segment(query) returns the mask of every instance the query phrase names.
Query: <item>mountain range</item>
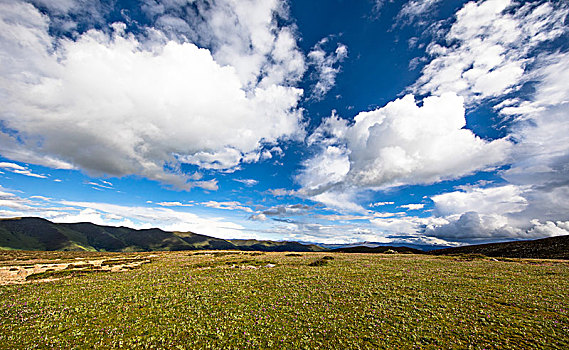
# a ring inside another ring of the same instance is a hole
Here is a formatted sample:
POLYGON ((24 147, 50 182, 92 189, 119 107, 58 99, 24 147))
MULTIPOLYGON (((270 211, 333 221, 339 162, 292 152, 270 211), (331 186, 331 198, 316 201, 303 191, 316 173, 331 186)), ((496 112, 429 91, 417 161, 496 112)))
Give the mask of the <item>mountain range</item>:
POLYGON ((274 241, 250 239, 222 239, 189 232, 170 232, 156 228, 139 230, 125 227, 104 226, 91 223, 54 223, 42 218, 30 217, 0 219, 0 249, 58 251, 105 251, 109 252, 152 251, 209 250, 281 251, 310 252, 326 251, 352 253, 384 253, 388 251, 403 253, 442 255, 480 254, 492 257, 569 259, 569 235, 534 240, 472 245, 426 251, 404 246, 369 246, 361 245, 337 247, 286 241, 274 241))
POLYGON ((321 251, 327 250, 313 244, 303 244, 296 242, 281 242, 253 240, 226 240, 198 234, 191 232, 168 232, 157 228, 136 230, 131 228, 123 227, 103 226, 90 223, 54 223, 41 218, 32 217, 0 219, 0 249, 60 251, 106 251, 110 252, 143 251, 171 251, 204 249, 211 250, 221 249, 229 250, 270 251, 296 251, 300 252, 321 251))
POLYGON ((438 255, 452 255, 479 254, 491 257, 524 258, 529 258, 540 259, 544 258, 551 259, 569 259, 569 235, 565 235, 534 240, 518 241, 474 245, 432 250, 427 254, 438 255))

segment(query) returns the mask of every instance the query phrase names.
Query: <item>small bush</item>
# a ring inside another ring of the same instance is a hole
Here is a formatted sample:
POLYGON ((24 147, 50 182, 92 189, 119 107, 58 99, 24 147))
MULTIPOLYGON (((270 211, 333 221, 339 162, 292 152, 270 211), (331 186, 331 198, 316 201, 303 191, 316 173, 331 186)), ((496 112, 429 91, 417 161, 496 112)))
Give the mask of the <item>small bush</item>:
POLYGON ((256 256, 265 255, 265 253, 263 252, 249 252, 251 253, 246 253, 250 256, 256 256))
POLYGON ((328 261, 323 259, 318 259, 308 264, 308 266, 324 266, 328 264, 328 261))

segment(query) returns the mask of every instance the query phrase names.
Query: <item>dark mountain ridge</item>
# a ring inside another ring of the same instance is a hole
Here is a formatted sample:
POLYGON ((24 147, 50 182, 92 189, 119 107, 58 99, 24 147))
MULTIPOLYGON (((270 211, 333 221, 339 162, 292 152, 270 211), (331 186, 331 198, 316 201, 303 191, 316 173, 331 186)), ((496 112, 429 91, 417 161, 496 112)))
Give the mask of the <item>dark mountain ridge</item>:
POLYGON ((534 240, 517 241, 497 243, 492 243, 457 247, 434 250, 427 253, 433 255, 449 255, 472 254, 481 254, 490 257, 525 258, 545 259, 569 259, 569 235, 565 235, 534 240))
POLYGON ((295 242, 281 242, 250 240, 246 241, 238 240, 226 240, 198 234, 191 232, 168 232, 157 228, 136 230, 131 228, 98 225, 91 223, 54 223, 42 218, 30 217, 22 218, 0 219, 0 249, 63 251, 107 251, 111 252, 130 251, 171 251, 205 249, 210 250, 248 250, 271 251, 320 251, 324 249, 315 245, 307 245, 295 242), (254 242, 250 244, 245 242, 254 242))

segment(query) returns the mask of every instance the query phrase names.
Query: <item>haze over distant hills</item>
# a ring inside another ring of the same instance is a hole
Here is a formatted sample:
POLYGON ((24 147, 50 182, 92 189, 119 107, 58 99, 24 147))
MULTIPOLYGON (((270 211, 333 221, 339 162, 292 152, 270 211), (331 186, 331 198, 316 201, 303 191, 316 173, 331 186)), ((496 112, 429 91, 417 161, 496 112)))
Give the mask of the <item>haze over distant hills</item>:
POLYGON ((248 240, 226 240, 198 234, 191 232, 168 232, 157 228, 137 230, 125 227, 102 226, 90 223, 54 223, 44 219, 31 217, 0 220, 0 249, 36 250, 101 251, 117 252, 122 251, 169 251, 207 249, 226 249, 272 251, 297 251, 302 252, 327 250, 316 245, 307 245, 295 242, 283 242, 248 240))

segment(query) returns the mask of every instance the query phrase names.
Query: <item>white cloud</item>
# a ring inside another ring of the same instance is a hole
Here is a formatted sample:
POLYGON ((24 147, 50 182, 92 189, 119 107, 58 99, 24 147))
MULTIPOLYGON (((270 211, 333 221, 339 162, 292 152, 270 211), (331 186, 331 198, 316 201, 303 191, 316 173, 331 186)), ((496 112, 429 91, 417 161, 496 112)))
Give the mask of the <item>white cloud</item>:
POLYGON ((94 186, 98 188, 111 189, 113 189, 112 184, 110 186, 104 183, 103 184, 91 181, 91 182, 86 183, 89 185, 94 186))
POLYGON ((332 52, 327 53, 323 47, 330 42, 330 38, 324 38, 317 43, 307 55, 309 65, 313 66, 316 72, 316 84, 313 86, 312 97, 320 101, 335 84, 336 77, 340 70, 339 64, 347 57, 348 53, 347 46, 338 42, 336 49, 332 52))
POLYGON ((395 202, 391 202, 387 201, 389 202, 380 202, 372 203, 368 206, 373 207, 375 207, 387 205, 393 205, 394 203, 395 202))
POLYGON ((493 97, 499 97, 517 89, 528 78, 524 74, 528 65, 533 60, 530 56, 531 51, 544 42, 557 38, 565 32, 564 19, 567 14, 567 6, 548 2, 541 4, 520 2, 509 0, 490 0, 467 3, 456 15, 456 20, 445 38, 446 43, 432 43, 426 52, 433 58, 430 63, 423 68, 422 75, 413 86, 413 90, 425 94, 441 94, 447 92, 455 92, 465 97, 468 102, 493 97))
POLYGON ((26 170, 26 168, 17 164, 13 163, 5 162, 0 162, 0 168, 7 169, 9 169, 10 171, 17 170, 21 170, 19 171, 26 170))
POLYGON ((510 157, 510 166, 499 174, 510 184, 491 188, 466 187, 459 191, 434 196, 436 214, 444 216, 448 223, 430 228, 425 232, 438 237, 466 240, 531 239, 566 233, 564 225, 569 219, 569 205, 566 200, 569 190, 567 164, 569 157, 569 138, 566 131, 569 127, 569 89, 566 82, 569 77, 569 53, 536 50, 542 43, 567 35, 566 19, 569 7, 561 2, 529 3, 497 0, 467 4, 458 14, 456 22, 447 36, 449 45, 431 44, 430 49, 434 59, 423 71, 423 76, 415 86, 422 92, 458 91, 472 101, 490 97, 501 97, 531 79, 533 91, 527 97, 506 98, 493 107, 503 115, 514 117, 510 133, 515 140, 510 157))
POLYGON ((233 179, 233 180, 241 183, 249 187, 253 186, 259 183, 259 181, 254 179, 233 179))
POLYGON ((330 244, 346 244, 353 243, 372 242, 386 244, 394 243, 401 244, 419 244, 448 246, 458 244, 446 240, 422 235, 419 231, 426 223, 442 222, 442 219, 408 217, 404 218, 374 219, 371 224, 361 223, 338 223, 326 224, 299 222, 279 222, 271 229, 290 240, 296 240, 308 242, 318 242, 330 244))
MULTIPOLYGON (((534 85, 535 92, 527 101, 517 102, 517 121, 512 128, 513 135, 518 141, 513 153, 513 164, 501 174, 508 182, 526 188, 524 195, 528 202, 527 208, 519 213, 510 215, 518 227, 527 228, 535 225, 527 223, 533 220, 556 222, 564 222, 569 220, 569 204, 566 199, 569 194, 569 170, 567 166, 569 158, 569 136, 567 132, 569 128, 569 88, 566 83, 569 78, 569 52, 546 55, 539 63, 533 74, 536 81, 534 85)), ((546 232, 536 228, 533 232, 546 232)))
POLYGON ((394 26, 399 25, 413 24, 416 25, 425 25, 424 17, 431 15, 436 6, 442 1, 440 0, 410 0, 402 6, 401 10, 397 15, 395 19, 396 22, 394 26))
POLYGON ((26 201, 18 198, 9 198, 7 199, 0 199, 0 207, 8 208, 18 210, 24 211, 28 211, 33 209, 34 208, 26 204, 26 201))
POLYGON ((155 21, 156 28, 162 31, 171 39, 178 41, 190 41, 204 47, 210 47, 216 61, 223 65, 229 65, 235 68, 240 80, 247 88, 254 87, 260 81, 261 86, 299 81, 305 69, 304 57, 297 47, 292 27, 278 25, 278 19, 288 19, 286 3, 275 0, 256 0, 246 1, 220 0, 213 3, 199 0, 192 2, 197 12, 187 11, 187 2, 172 1, 157 3, 152 0, 147 0, 141 8, 155 21))
MULTIPOLYGON (((176 201, 173 202, 161 202, 155 203, 158 205, 164 207, 180 207, 185 206, 189 207, 195 205, 191 203, 183 203, 176 201)), ((152 203, 151 201, 150 203, 152 203)))
MULTIPOLYGON (((117 225, 116 218, 120 217, 131 222, 128 226, 134 228, 146 228, 157 227, 167 231, 188 231, 221 238, 229 238, 244 237, 243 226, 225 220, 221 218, 200 216, 187 212, 178 211, 167 208, 154 208, 116 205, 107 203, 62 201, 61 204, 72 207, 88 209, 85 214, 95 215, 100 215, 104 221, 99 221, 100 224, 104 224, 117 225)), ((69 222, 76 221, 79 217, 66 213, 58 213, 58 216, 47 217, 55 222, 69 222)), ((252 236, 247 233, 247 237, 252 236)))
POLYGON ((50 201, 53 199, 48 197, 42 196, 37 195, 35 196, 31 196, 28 198, 33 199, 39 199, 45 201, 50 201))
POLYGON ((26 167, 14 163, 6 162, 0 162, 0 168, 7 170, 13 173, 30 177, 41 178, 47 178, 47 176, 40 174, 33 173, 33 172, 26 167))
POLYGON ((544 223, 542 223, 537 219, 532 221, 533 227, 529 231, 530 234, 534 234, 539 237, 543 237, 565 235, 569 235, 569 221, 556 221, 558 222, 547 221, 544 223))
POLYGON ((525 234, 522 230, 513 227, 508 224, 508 220, 504 216, 492 214, 488 215, 482 215, 476 212, 471 211, 465 213, 454 219, 450 219, 442 224, 428 226, 425 232, 427 235, 450 240, 475 240, 517 239, 524 238, 529 239, 538 237, 525 234))
POLYGON ((446 239, 473 241, 477 240, 488 241, 499 239, 533 239, 565 234, 569 234, 565 220, 549 221, 548 218, 567 218, 567 211, 569 207, 565 199, 569 192, 567 187, 552 188, 547 191, 537 190, 528 185, 520 187, 511 184, 498 187, 484 188, 473 187, 465 190, 447 193, 431 197, 435 204, 437 215, 442 215, 445 222, 429 226, 425 230, 426 234, 446 239))
MULTIPOLYGON (((7 192, 0 190, 0 198, 5 199, 8 197, 15 197, 15 195, 13 193, 9 192, 7 192)), ((4 189, 1 187, 0 185, 0 189, 4 189)))
POLYGON ((369 215, 357 215, 335 214, 320 214, 312 216, 317 219, 321 219, 331 221, 344 221, 363 220, 367 220, 379 218, 384 217, 392 217, 397 215, 397 213, 384 213, 370 212, 369 215))
POLYGON ((47 176, 39 174, 32 173, 30 170, 13 170, 14 173, 30 177, 41 178, 47 178, 47 176))
POLYGON ((301 112, 295 108, 303 91, 291 86, 304 72, 304 62, 289 27, 278 27, 272 15, 281 8, 276 2, 218 2, 206 15, 212 27, 211 50, 201 48, 189 42, 169 40, 156 30, 146 37, 127 34, 123 24, 114 24, 110 33, 91 29, 73 39, 53 38, 48 33, 50 19, 28 3, 3 3, 0 18, 0 47, 3 53, 0 71, 0 87, 4 92, 0 101, 5 126, 21 135, 19 140, 2 133, 1 151, 3 155, 27 161, 39 160, 46 164, 52 158, 63 167, 75 166, 94 174, 117 176, 135 174, 186 189, 197 186, 213 190, 218 186, 213 180, 192 182, 191 177, 180 172, 179 163, 185 162, 212 169, 226 169, 235 167, 249 155, 259 153, 264 144, 302 135, 301 112), (25 152, 12 152, 23 148, 25 152))
POLYGON ((323 190, 323 188, 319 188, 315 191, 303 189, 295 192, 294 194, 302 198, 308 198, 312 200, 323 204, 330 208, 344 212, 350 212, 363 213, 367 212, 362 206, 356 203, 356 199, 357 191, 349 188, 340 188, 327 190, 323 190))
POLYGON ((437 213, 445 216, 455 214, 461 214, 466 212, 475 211, 482 214, 502 214, 519 212, 526 208, 527 204, 527 200, 523 196, 523 189, 514 185, 503 185, 505 186, 484 188, 473 187, 464 191, 458 191, 441 194, 432 197, 437 213))
POLYGON ((568 225, 568 221, 548 221, 542 222, 537 219, 533 219, 529 224, 522 226, 515 224, 508 216, 493 214, 480 214, 474 211, 469 211, 457 217, 448 218, 446 223, 426 226, 425 234, 447 240, 464 241, 473 242, 480 241, 513 240, 528 240, 569 234, 568 225))
POLYGON ((418 210, 422 209, 425 205, 425 204, 418 203, 416 204, 407 204, 399 206, 400 208, 404 208, 410 210, 418 210))
POLYGON ((269 189, 267 192, 274 196, 278 196, 276 197, 283 196, 287 196, 292 195, 294 194, 293 191, 282 188, 277 188, 279 189, 269 189))
POLYGON ((375 227, 386 233, 395 234, 417 234, 426 226, 446 223, 445 219, 434 217, 421 218, 412 216, 405 216, 403 217, 377 218, 370 221, 375 227))
POLYGON ((258 213, 260 214, 254 214, 249 217, 249 220, 256 221, 266 221, 267 219, 266 215, 262 213, 258 213))
POLYGON ((333 146, 327 146, 318 154, 314 157, 303 162, 304 167, 303 171, 296 179, 306 188, 313 188, 329 184, 334 184, 343 180, 350 170, 350 164, 347 152, 344 148, 333 146))
POLYGON ((304 215, 308 211, 312 210, 314 207, 302 204, 292 204, 288 205, 279 205, 271 207, 261 212, 265 217, 270 216, 276 216, 283 217, 289 215, 304 215))
POLYGON ((201 203, 203 205, 207 207, 226 210, 240 210, 251 213, 254 211, 251 208, 243 206, 242 204, 236 201, 229 201, 221 202, 213 201, 210 201, 201 203))
POLYGON ((99 225, 112 226, 124 226, 134 228, 151 228, 147 225, 136 225, 134 222, 119 215, 106 213, 89 208, 86 208, 73 213, 60 213, 51 219, 55 222, 60 223, 72 223, 87 222, 99 225))
POLYGON ((389 103, 385 106, 369 112, 362 112, 356 116, 354 124, 350 125, 333 115, 323 123, 309 139, 312 144, 323 144, 321 152, 304 163, 305 167, 297 179, 303 187, 304 192, 314 199, 318 194, 335 190, 341 188, 343 193, 352 188, 385 188, 407 184, 430 184, 446 179, 453 179, 478 171, 488 169, 505 162, 508 156, 511 144, 506 138, 486 142, 465 128, 465 112, 462 98, 450 93, 439 97, 435 96, 424 98, 422 106, 418 106, 413 96, 409 95, 389 103))

